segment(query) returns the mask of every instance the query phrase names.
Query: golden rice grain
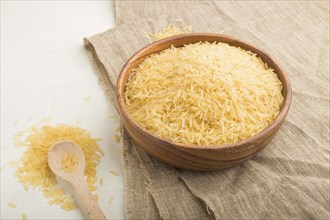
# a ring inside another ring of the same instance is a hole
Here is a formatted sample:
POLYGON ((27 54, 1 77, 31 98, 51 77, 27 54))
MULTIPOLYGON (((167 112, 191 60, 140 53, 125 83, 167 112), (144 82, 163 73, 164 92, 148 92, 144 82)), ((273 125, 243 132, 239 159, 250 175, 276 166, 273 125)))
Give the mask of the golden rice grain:
POLYGON ((49 117, 44 118, 40 121, 38 125, 47 124, 45 123, 50 123, 52 119, 52 116, 47 116, 49 117))
POLYGON ((109 174, 110 173, 114 176, 119 176, 119 173, 115 172, 117 171, 109 170, 109 174))
POLYGON ((89 95, 84 97, 83 96, 83 100, 86 102, 90 102, 91 98, 91 95, 89 95))
POLYGON ((112 204, 112 202, 114 198, 112 195, 109 200, 109 204, 112 204))
POLYGON ((115 115, 109 115, 108 114, 107 119, 117 119, 119 117, 115 115))
POLYGON ((75 125, 79 125, 81 123, 81 119, 79 118, 78 118, 75 123, 75 125))
POLYGON ((7 203, 7 204, 9 207, 15 209, 13 208, 17 208, 17 207, 14 203, 10 202, 7 203))
POLYGON ((118 154, 122 154, 123 152, 122 148, 118 148, 120 149, 116 149, 116 153, 118 154))
POLYGON ((114 134, 114 139, 116 143, 119 143, 120 141, 120 136, 116 134, 115 136, 114 134))
POLYGON ((6 163, 8 164, 6 165, 8 165, 12 168, 14 168, 18 167, 19 163, 16 161, 10 161, 6 163))
POLYGON ((14 140, 15 140, 15 148, 19 148, 27 145, 26 144, 25 142, 20 140, 16 137, 14 140))
MULTIPOLYGON (((144 36, 149 39, 158 40, 168 37, 174 36, 180 34, 191 33, 192 31, 192 26, 186 26, 182 28, 178 27, 173 24, 170 24, 161 30, 154 33, 145 33, 145 35, 144 36)), ((180 21, 182 21, 181 19, 180 21)))

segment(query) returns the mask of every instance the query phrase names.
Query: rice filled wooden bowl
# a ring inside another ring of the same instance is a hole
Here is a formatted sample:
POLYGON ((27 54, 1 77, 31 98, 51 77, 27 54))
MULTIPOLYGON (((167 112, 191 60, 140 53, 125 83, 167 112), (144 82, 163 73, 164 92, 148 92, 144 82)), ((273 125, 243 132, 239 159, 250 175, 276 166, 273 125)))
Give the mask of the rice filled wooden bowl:
POLYGON ((148 154, 168 164, 184 169, 204 171, 221 169, 237 165, 245 161, 265 147, 272 139, 282 124, 289 110, 291 99, 291 88, 289 80, 282 68, 266 53, 249 44, 231 37, 223 35, 206 33, 193 33, 180 35, 157 41, 141 49, 130 58, 121 70, 117 83, 116 94, 120 116, 125 128, 138 146, 142 147, 148 154))

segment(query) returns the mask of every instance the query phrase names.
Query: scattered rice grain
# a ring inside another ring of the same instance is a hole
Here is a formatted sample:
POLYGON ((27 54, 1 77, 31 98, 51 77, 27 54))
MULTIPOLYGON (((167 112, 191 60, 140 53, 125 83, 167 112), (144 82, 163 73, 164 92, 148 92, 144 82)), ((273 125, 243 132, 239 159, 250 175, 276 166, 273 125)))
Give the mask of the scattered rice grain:
POLYGON ((80 125, 81 121, 81 120, 82 119, 78 118, 75 123, 75 125, 80 125))
POLYGON ((109 200, 109 204, 112 204, 112 202, 114 198, 112 195, 109 200))
POLYGON ((19 163, 16 161, 10 161, 6 163, 8 164, 6 165, 8 165, 12 168, 14 168, 18 167, 19 163))
POLYGON ((115 172, 117 171, 110 170, 109 173, 110 173, 114 176, 119 176, 119 173, 115 172))
POLYGON ((87 102, 90 102, 91 96, 92 95, 88 95, 88 96, 83 97, 83 100, 87 102))
POLYGON ((169 37, 181 34, 190 33, 192 32, 192 26, 186 26, 182 28, 178 27, 173 24, 170 24, 161 30, 154 33, 145 33, 144 36, 149 39, 158 40, 169 37))
POLYGON ((120 136, 116 134, 115 136, 114 134, 114 139, 116 143, 119 143, 120 141, 120 136))
POLYGON ((115 115, 109 115, 108 114, 107 119, 117 119, 119 117, 115 115))
POLYGON ((14 204, 15 203, 9 202, 7 203, 7 204, 9 207, 14 209, 18 207, 14 204))

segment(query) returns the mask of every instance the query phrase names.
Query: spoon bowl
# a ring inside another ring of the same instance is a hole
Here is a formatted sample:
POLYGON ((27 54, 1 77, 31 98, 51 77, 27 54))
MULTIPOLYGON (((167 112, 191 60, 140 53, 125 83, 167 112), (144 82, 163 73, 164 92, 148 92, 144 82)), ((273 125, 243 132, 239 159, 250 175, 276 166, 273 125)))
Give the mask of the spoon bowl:
POLYGON ((83 175, 85 169, 85 165, 86 163, 84 154, 80 147, 75 143, 71 141, 59 141, 52 146, 48 154, 48 163, 50 168, 55 175, 59 176, 63 179, 67 180, 77 175, 83 175), (73 154, 78 159, 78 163, 75 171, 73 172, 65 172, 65 171, 62 166, 62 156, 65 154, 73 154))
POLYGON ((84 172, 86 163, 84 154, 80 147, 75 143, 71 141, 59 141, 53 145, 49 151, 48 156, 48 163, 50 168, 55 175, 65 180, 70 183, 77 194, 79 198, 81 205, 82 210, 88 219, 99 220, 107 219, 96 201, 94 199, 93 194, 89 190, 84 177, 84 172), (76 168, 74 172, 66 172, 63 167, 62 159, 65 154, 73 154, 77 158, 78 162, 76 168))

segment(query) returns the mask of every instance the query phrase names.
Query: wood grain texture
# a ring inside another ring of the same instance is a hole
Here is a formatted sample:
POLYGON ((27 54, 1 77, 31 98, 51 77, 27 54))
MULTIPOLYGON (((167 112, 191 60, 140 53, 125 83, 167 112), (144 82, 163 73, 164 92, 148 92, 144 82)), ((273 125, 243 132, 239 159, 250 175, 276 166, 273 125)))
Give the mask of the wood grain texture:
POLYGON ((54 174, 70 183, 75 191, 78 197, 80 202, 80 206, 84 215, 89 219, 96 220, 102 220, 106 218, 103 212, 94 198, 92 194, 89 190, 84 177, 85 163, 85 157, 81 149, 78 145, 73 142, 69 141, 59 141, 53 145, 49 151, 48 156, 48 163, 50 168, 54 174), (62 156, 66 153, 74 154, 79 161, 77 165, 76 171, 72 173, 68 173, 63 170, 62 163, 62 156))
POLYGON ((275 134, 282 124, 290 108, 292 92, 290 82, 284 71, 277 62, 276 62, 266 53, 247 43, 229 36, 217 34, 205 33, 195 33, 191 34, 185 34, 172 37, 157 41, 143 48, 133 55, 127 62, 122 69, 118 78, 116 89, 116 95, 120 116, 125 127, 135 142, 141 147, 150 155, 166 163, 180 168, 203 171, 214 170, 231 167, 239 164, 245 161, 262 149, 271 141, 275 134), (177 143, 170 140, 163 139, 149 132, 145 129, 137 124, 129 114, 125 106, 124 92, 126 83, 132 70, 138 66, 145 58, 153 54, 168 48, 172 45, 176 47, 182 46, 186 44, 201 42, 201 41, 216 42, 222 42, 245 49, 257 54, 269 67, 274 69, 283 85, 282 93, 284 98, 280 113, 268 127, 259 133, 247 139, 238 142, 214 146, 199 146, 177 143))

